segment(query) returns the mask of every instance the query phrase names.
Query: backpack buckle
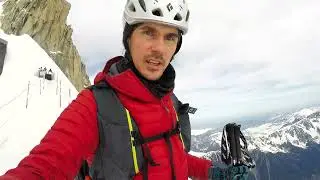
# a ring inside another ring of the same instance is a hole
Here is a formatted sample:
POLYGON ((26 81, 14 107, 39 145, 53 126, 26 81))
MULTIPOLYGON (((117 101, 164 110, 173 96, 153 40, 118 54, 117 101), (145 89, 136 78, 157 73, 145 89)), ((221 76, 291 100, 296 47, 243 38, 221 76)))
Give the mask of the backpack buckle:
POLYGON ((131 131, 130 134, 132 138, 132 142, 134 146, 139 145, 143 144, 141 143, 141 139, 139 133, 136 131, 131 131))
POLYGON ((183 113, 182 114, 186 113, 195 114, 195 113, 197 110, 197 108, 192 107, 188 104, 190 103, 184 103, 186 104, 182 104, 179 109, 179 113, 183 113))

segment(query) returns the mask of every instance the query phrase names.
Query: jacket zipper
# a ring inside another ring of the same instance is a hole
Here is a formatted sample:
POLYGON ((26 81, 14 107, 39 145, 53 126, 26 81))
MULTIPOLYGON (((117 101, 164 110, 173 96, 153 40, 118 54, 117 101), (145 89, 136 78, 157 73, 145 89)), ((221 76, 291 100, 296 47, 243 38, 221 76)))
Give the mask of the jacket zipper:
MULTIPOLYGON (((166 139, 166 142, 169 150, 170 156, 169 156, 171 167, 172 175, 172 179, 175 180, 176 180, 174 164, 173 163, 173 148, 171 142, 171 140, 170 139, 166 139)), ((174 120, 175 119, 171 117, 170 114, 169 108, 166 106, 163 100, 164 99, 160 99, 162 107, 166 110, 164 111, 166 111, 170 121, 172 122, 172 129, 175 128, 174 120)))
POLYGON ((165 102, 164 104, 163 99, 160 100, 162 106, 166 111, 168 114, 169 116, 169 110, 167 106, 166 108, 165 102))
POLYGON ((169 116, 169 120, 170 119, 172 124, 172 128, 176 127, 175 126, 174 123, 174 119, 170 116, 170 112, 169 109, 165 104, 162 98, 160 101, 162 106, 165 110, 166 111, 168 116, 169 116))

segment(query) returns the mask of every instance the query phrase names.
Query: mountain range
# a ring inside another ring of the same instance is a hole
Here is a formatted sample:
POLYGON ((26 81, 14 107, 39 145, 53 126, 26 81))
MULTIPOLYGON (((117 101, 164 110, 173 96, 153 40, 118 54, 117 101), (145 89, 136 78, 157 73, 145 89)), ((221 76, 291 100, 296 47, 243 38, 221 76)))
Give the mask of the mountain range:
MULTIPOLYGON (((301 180, 320 179, 320 107, 303 108, 296 112, 286 113, 278 115, 268 120, 267 122, 257 126, 241 129, 248 142, 248 150, 255 161, 257 166, 250 175, 250 179, 258 179, 265 180, 273 179, 292 179, 301 180)), ((220 148, 222 133, 216 130, 206 130, 201 133, 193 134, 192 137, 192 151, 199 153, 206 158, 214 160, 217 164, 221 164, 220 155, 220 148)))

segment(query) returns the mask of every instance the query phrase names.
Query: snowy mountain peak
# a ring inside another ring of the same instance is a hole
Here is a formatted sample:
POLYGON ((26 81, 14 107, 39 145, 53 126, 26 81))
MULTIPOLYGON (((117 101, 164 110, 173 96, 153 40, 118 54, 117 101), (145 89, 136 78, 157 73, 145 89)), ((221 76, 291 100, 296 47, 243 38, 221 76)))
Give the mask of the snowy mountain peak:
POLYGON ((207 129, 192 130, 191 129, 191 134, 195 136, 203 134, 213 129, 209 128, 205 128, 207 129))
POLYGON ((287 118, 282 119, 281 123, 275 119, 275 121, 254 128, 250 128, 245 131, 250 140, 250 149, 260 149, 263 151, 274 152, 288 152, 294 146, 304 148, 306 148, 308 143, 314 142, 316 143, 320 143, 320 122, 319 124, 320 116, 320 108, 306 108, 294 113, 287 115, 287 118))
MULTIPOLYGON (((269 122, 262 125, 242 130, 248 142, 248 147, 250 151, 256 149, 265 152, 277 153, 278 152, 289 152, 294 147, 306 148, 309 143, 316 143, 320 144, 320 108, 316 107, 311 108, 305 108, 293 113, 289 113, 278 115, 270 120, 269 122)), ((192 142, 193 150, 199 152, 220 151, 221 134, 222 135, 221 131, 216 133, 213 133, 208 136, 208 134, 201 134, 197 136, 193 136, 192 142)))
POLYGON ((306 117, 310 115, 319 109, 311 108, 306 108, 304 109, 303 109, 293 114, 295 115, 302 116, 302 117, 306 117))

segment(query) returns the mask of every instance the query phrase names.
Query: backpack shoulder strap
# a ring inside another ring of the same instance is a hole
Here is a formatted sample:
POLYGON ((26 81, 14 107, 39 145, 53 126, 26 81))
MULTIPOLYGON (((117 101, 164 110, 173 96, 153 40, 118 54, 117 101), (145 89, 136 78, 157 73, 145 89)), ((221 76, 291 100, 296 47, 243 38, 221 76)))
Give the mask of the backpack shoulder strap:
MULTIPOLYGON (((133 131, 139 134, 137 125, 131 117, 128 110, 123 106, 115 91, 113 89, 106 81, 102 81, 97 84, 93 85, 87 87, 87 89, 91 90, 94 96, 97 106, 98 119, 99 127, 99 142, 98 149, 95 155, 94 161, 97 161, 97 163, 94 163, 94 169, 102 169, 103 165, 100 162, 102 157, 106 155, 105 153, 106 143, 105 135, 105 131, 104 127, 117 124, 119 126, 127 127, 128 133, 130 137, 133 131)), ((142 154, 141 147, 137 147, 132 145, 131 150, 135 173, 139 173, 142 162, 142 154)), ((94 178, 96 174, 95 170, 91 171, 91 168, 86 168, 85 166, 87 162, 85 161, 81 168, 81 170, 85 171, 87 176, 87 178, 90 173, 94 178)))
MULTIPOLYGON (((106 82, 102 81, 97 84, 91 85, 85 88, 88 89, 93 92, 97 106, 98 110, 100 105, 101 108, 101 105, 100 98, 97 98, 97 96, 105 95, 108 96, 107 98, 112 100, 111 96, 111 92, 112 90, 108 84, 106 82), (107 91, 107 93, 100 94, 103 92, 101 92, 102 88, 105 91, 107 91)), ((85 160, 83 160, 82 164, 76 177, 75 176, 75 180, 91 180, 90 171, 90 169, 87 161, 85 160)), ((99 136, 101 137, 103 135, 99 129, 99 136)), ((104 141, 99 141, 99 146, 101 146, 100 142, 101 143, 104 143, 104 141)), ((98 153, 102 154, 98 151, 95 153, 99 154, 98 153)), ((97 147, 100 149, 102 148, 97 147)))
POLYGON ((197 109, 193 107, 189 106, 189 104, 187 103, 183 103, 177 98, 175 94, 172 94, 171 98, 178 117, 179 124, 181 129, 181 138, 185 147, 186 152, 189 152, 191 148, 191 127, 189 115, 188 113, 194 114, 195 113, 197 109))
POLYGON ((104 81, 101 81, 97 84, 91 85, 85 88, 91 90, 92 91, 96 89, 100 89, 104 88, 109 89, 111 90, 110 86, 104 81))

